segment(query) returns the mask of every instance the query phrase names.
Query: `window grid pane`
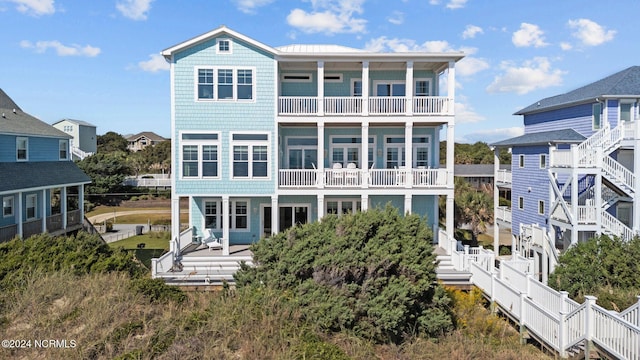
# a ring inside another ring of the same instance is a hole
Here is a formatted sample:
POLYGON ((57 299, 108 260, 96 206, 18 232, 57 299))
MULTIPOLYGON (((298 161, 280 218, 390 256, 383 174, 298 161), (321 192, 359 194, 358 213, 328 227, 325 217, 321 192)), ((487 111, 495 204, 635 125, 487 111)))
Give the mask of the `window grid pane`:
POLYGON ((218 69, 218 99, 233 99, 233 70, 229 69, 218 69))
POLYGON ((216 177, 218 174, 218 164, 217 145, 203 145, 203 176, 216 177))
POLYGON ((253 90, 252 81, 252 70, 238 70, 237 77, 238 75, 238 80, 237 93, 238 99, 252 99, 252 88, 253 90))
POLYGON ((248 146, 234 146, 234 150, 233 177, 249 177, 248 168, 248 146))
POLYGON ((213 73, 213 69, 198 69, 198 99, 214 99, 214 92, 213 90, 214 86, 213 73))

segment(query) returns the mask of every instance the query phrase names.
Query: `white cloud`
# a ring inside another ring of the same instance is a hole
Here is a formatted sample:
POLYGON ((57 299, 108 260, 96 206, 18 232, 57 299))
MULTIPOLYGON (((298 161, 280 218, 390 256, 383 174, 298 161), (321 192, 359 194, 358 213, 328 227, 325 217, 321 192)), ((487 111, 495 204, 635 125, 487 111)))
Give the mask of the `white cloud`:
POLYGON ((146 20, 148 11, 150 10, 151 4, 154 0, 119 0, 116 4, 116 9, 124 16, 133 20, 146 20))
POLYGON ((482 34, 484 30, 480 27, 473 25, 467 25, 462 35, 463 39, 474 38, 478 34, 482 34))
POLYGON ((162 55, 158 54, 151 54, 149 60, 145 61, 140 61, 137 66, 142 70, 148 72, 152 72, 165 71, 171 69, 169 64, 162 55))
POLYGON ((588 19, 579 19, 577 20, 569 20, 568 23, 569 28, 574 29, 572 36, 578 39, 584 46, 596 46, 612 40, 616 34, 616 30, 607 30, 602 26, 588 19))
POLYGON ((456 124, 474 123, 479 122, 485 120, 485 117, 475 112, 474 108, 469 104, 461 101, 465 100, 458 95, 455 104, 455 112, 456 124))
POLYGON ((542 47, 548 45, 544 40, 544 33, 537 25, 526 23, 521 23, 520 29, 513 33, 512 40, 513 44, 517 47, 527 47, 531 46, 538 47, 542 47))
POLYGON ((456 74, 463 77, 472 75, 479 72, 487 69, 490 67, 488 62, 482 58, 470 57, 465 57, 456 64, 456 74))
POLYGON ((532 60, 527 61, 520 67, 508 62, 501 63, 502 74, 495 77, 494 81, 487 87, 487 91, 491 93, 502 92, 514 92, 520 95, 528 93, 532 91, 562 84, 562 77, 566 72, 556 69, 552 69, 549 60, 544 57, 537 57, 532 60))
POLYGON ((463 8, 466 4, 468 0, 451 0, 447 3, 446 7, 450 9, 456 9, 463 8))
POLYGON ((79 56, 94 57, 100 54, 101 49, 90 45, 82 46, 76 44, 68 45, 64 45, 58 41, 38 41, 34 43, 23 39, 20 44, 21 48, 32 49, 37 53, 44 53, 50 48, 55 50, 58 56, 79 56))
MULTIPOLYGON (((446 3, 446 7, 450 9, 456 9, 463 8, 466 4, 468 0, 448 0, 450 1, 446 3)), ((429 4, 432 5, 440 5, 442 1, 438 0, 429 0, 429 4)))
POLYGON ((234 0, 235 3, 239 10, 245 13, 249 14, 253 14, 257 8, 267 5, 273 2, 275 0, 234 0))
POLYGON ((573 47, 570 43, 566 42, 561 42, 560 45, 561 49, 567 51, 567 50, 571 50, 573 47))
POLYGON ((49 15, 55 13, 54 0, 8 0, 11 2, 15 3, 16 7, 19 12, 24 13, 35 16, 45 15, 49 15))
POLYGON ((293 9, 287 17, 288 24, 306 33, 324 33, 328 34, 345 33, 365 33, 367 20, 355 17, 354 15, 363 13, 363 4, 365 0, 311 0, 312 7, 312 11, 308 12, 299 8, 293 9))
MULTIPOLYGON (((478 131, 464 135, 463 139, 457 140, 455 141, 459 142, 474 143, 480 141, 490 144, 499 141, 523 135, 524 133, 524 127, 511 127, 509 128, 499 128, 495 129, 485 130, 478 131)), ((457 119, 457 113, 456 116, 457 119)))
POLYGON ((403 13, 398 11, 395 11, 386 19, 391 23, 396 25, 400 25, 404 23, 404 15, 403 13))

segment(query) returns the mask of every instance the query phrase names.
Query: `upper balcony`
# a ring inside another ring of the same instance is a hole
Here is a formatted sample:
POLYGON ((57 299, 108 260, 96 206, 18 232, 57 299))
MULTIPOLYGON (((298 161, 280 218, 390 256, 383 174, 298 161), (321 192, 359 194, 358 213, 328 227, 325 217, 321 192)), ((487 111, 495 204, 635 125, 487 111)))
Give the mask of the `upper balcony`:
POLYGON ((280 96, 278 103, 278 115, 283 116, 366 116, 405 115, 410 116, 414 115, 435 116, 453 115, 454 103, 453 98, 438 96, 416 96, 412 97, 400 96, 378 96, 365 98, 361 97, 326 97, 322 98, 310 96, 280 96))

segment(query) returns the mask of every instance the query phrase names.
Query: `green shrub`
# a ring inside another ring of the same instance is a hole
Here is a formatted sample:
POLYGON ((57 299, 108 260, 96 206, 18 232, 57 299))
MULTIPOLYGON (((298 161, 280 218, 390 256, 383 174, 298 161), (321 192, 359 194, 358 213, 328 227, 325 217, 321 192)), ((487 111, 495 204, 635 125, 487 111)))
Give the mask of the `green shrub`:
POLYGON ((292 302, 298 306, 308 321, 330 331, 350 330, 356 335, 379 342, 401 342, 408 337, 419 334, 436 336, 452 327, 452 319, 448 309, 449 299, 441 286, 437 284, 431 232, 417 215, 401 216, 396 209, 389 206, 384 210, 378 209, 341 216, 325 216, 322 221, 291 228, 270 238, 262 239, 252 247, 255 267, 244 266, 235 276, 238 286, 265 286, 290 292, 292 302))
POLYGON ((153 302, 159 302, 174 301, 180 303, 187 299, 183 291, 176 287, 172 286, 166 284, 163 279, 139 278, 132 280, 131 285, 132 289, 142 294, 153 302))

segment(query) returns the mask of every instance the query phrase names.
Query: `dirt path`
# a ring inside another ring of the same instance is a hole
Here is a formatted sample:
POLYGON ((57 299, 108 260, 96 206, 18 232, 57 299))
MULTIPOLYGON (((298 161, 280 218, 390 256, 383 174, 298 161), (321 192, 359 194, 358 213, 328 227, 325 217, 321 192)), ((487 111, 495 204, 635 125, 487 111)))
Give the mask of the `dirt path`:
POLYGON ((89 217, 88 218, 91 223, 97 223, 105 221, 120 216, 132 215, 141 214, 170 214, 172 210, 168 209, 155 209, 153 210, 134 210, 118 211, 101 214, 89 217))

